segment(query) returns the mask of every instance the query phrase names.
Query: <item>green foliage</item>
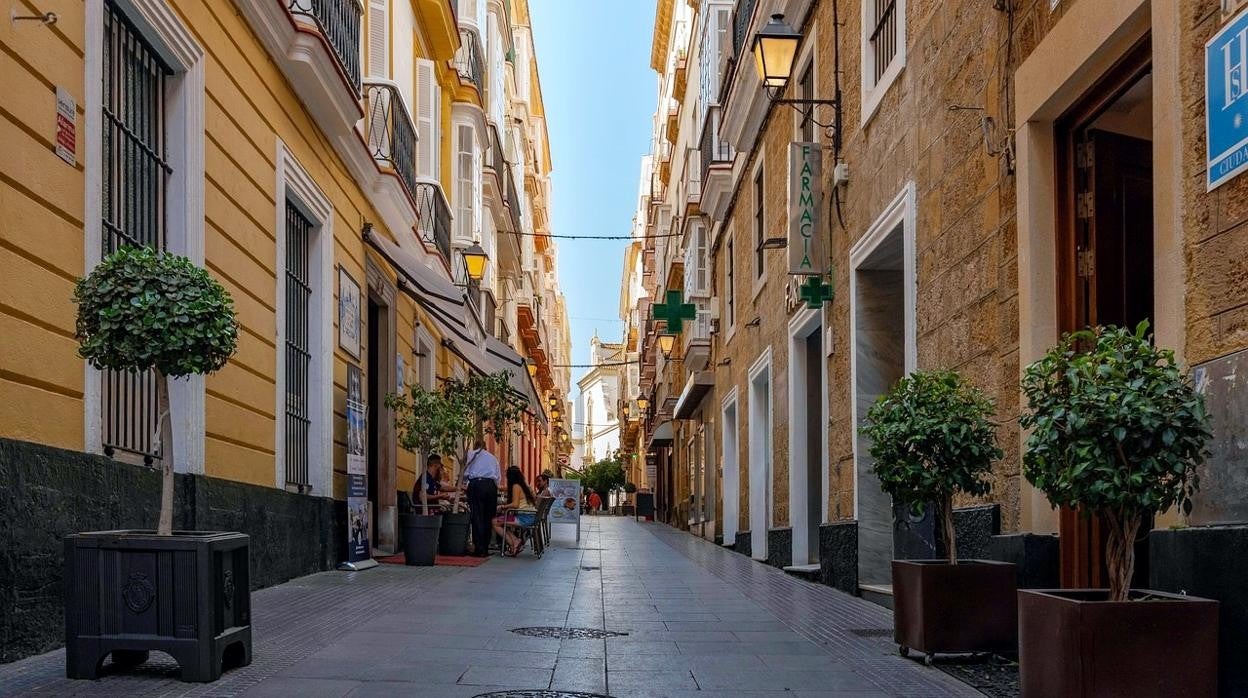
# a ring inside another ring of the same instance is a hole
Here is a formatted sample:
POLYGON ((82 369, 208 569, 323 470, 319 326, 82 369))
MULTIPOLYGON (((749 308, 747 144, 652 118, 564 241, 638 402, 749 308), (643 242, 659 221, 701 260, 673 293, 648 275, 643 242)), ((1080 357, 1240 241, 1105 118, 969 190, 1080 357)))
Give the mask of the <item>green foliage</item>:
POLYGON ((945 503, 956 491, 978 496, 986 494, 991 487, 985 478, 994 460, 1002 457, 991 418, 994 411, 993 403, 984 393, 951 371, 917 371, 902 379, 870 408, 860 432, 872 441, 870 452, 874 460, 873 471, 879 479, 883 490, 919 514, 928 502, 945 503))
POLYGON ((418 453, 462 456, 479 431, 500 440, 514 431, 525 406, 511 389, 507 372, 490 375, 472 375, 467 380, 451 379, 443 381, 437 389, 428 390, 418 385, 411 387, 408 395, 388 394, 384 404, 395 412, 395 424, 400 447, 418 453))
POLYGON ((1204 400, 1178 366, 1172 351, 1155 348, 1148 333, 1148 322, 1141 323, 1134 332, 1124 328, 1106 327, 1066 335, 1061 343, 1025 370, 1021 386, 1029 404, 1019 421, 1030 432, 1024 459, 1024 476, 1046 494, 1052 504, 1123 517, 1165 511, 1175 504, 1190 512, 1190 499, 1200 484, 1195 469, 1207 454, 1205 446, 1211 435, 1204 400))
POLYGON ((76 327, 80 355, 96 368, 129 371, 155 370, 172 377, 211 373, 223 367, 236 350, 238 330, 232 300, 221 284, 187 258, 147 248, 123 247, 108 256, 85 277, 76 283, 73 300, 79 306, 76 327))
POLYGON ((638 489, 635 483, 631 482, 625 482, 623 486, 624 492, 630 494, 636 493, 637 489, 638 489))
POLYGON ((604 495, 609 492, 625 488, 625 475, 623 467, 619 460, 613 458, 600 461, 585 467, 581 474, 582 485, 585 489, 596 491, 604 495))

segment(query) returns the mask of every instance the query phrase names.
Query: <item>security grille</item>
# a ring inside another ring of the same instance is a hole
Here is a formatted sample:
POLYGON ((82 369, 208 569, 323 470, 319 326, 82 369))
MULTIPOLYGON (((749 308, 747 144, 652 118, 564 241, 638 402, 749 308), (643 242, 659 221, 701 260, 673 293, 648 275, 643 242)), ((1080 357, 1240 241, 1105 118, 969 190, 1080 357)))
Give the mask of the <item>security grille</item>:
POLYGON ((303 487, 309 485, 309 442, 310 420, 308 407, 310 352, 310 324, 309 309, 311 296, 310 277, 310 250, 312 222, 289 200, 286 204, 285 331, 285 464, 287 485, 303 487))
POLYGON ((891 63, 897 52, 898 20, 896 9, 896 0, 870 0, 874 5, 874 25, 870 38, 870 42, 874 63, 874 82, 878 82, 891 63))
MULTIPOLYGON (((102 245, 105 256, 123 246, 146 246, 164 250, 166 218, 165 194, 170 168, 165 159, 165 81, 171 71, 111 0, 104 4, 102 183, 102 245)), ((153 438, 158 421, 156 376, 152 373, 103 372, 103 443, 107 456, 122 451, 142 456, 146 464, 162 455, 153 438)))

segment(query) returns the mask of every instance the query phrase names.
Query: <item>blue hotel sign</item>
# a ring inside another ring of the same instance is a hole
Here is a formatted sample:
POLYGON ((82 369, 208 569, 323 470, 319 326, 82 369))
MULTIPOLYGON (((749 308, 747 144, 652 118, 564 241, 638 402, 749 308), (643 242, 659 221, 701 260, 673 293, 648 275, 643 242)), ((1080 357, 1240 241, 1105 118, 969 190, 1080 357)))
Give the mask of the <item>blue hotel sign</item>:
POLYGON ((1207 189, 1211 191, 1248 168, 1248 12, 1241 12, 1205 44, 1207 160, 1207 189))

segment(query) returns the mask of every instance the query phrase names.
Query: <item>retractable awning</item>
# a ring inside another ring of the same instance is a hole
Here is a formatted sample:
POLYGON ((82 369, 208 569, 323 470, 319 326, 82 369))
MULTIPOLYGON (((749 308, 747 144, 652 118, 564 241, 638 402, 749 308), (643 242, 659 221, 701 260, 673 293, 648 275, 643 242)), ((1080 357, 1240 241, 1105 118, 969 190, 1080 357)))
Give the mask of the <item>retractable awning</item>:
POLYGON ((671 421, 666 421, 656 427, 648 445, 650 447, 668 445, 672 443, 674 436, 674 429, 671 421))
POLYGON ((452 283, 436 270, 423 263, 413 255, 370 228, 365 233, 364 240, 388 261, 399 275, 399 288, 419 304, 437 327, 448 347, 475 370, 486 375, 504 371, 508 372, 512 389, 526 401, 532 411, 545 422, 544 407, 527 369, 524 359, 512 348, 485 332, 471 309, 463 290, 452 283))

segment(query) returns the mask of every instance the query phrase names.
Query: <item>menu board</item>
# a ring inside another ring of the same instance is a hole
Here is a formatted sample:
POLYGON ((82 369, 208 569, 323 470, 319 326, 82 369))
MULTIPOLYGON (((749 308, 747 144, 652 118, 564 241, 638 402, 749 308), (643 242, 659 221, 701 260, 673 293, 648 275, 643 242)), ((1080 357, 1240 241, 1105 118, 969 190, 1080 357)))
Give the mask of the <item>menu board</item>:
POLYGON ((571 479, 550 479, 549 491, 555 498, 548 519, 551 524, 571 524, 577 526, 577 539, 579 542, 580 532, 580 507, 582 487, 579 480, 571 479))

